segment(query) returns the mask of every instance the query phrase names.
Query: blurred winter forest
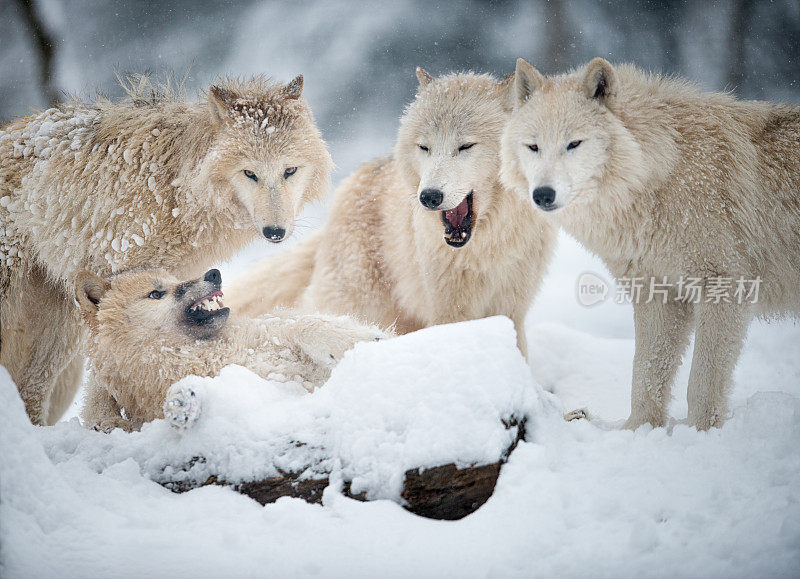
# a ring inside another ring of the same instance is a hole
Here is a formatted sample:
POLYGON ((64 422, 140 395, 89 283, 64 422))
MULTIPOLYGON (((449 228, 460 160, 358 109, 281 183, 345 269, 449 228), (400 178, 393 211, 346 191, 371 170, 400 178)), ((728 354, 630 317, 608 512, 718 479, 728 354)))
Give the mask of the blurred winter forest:
POLYGON ((588 0, 466 1, 395 0, 391 2, 207 0, 0 0, 0 122, 47 106, 68 92, 90 97, 98 91, 115 98, 121 94, 114 72, 169 71, 184 77, 190 94, 207 86, 217 76, 262 73, 287 81, 299 72, 305 74, 305 93, 343 174, 359 162, 391 150, 398 115, 412 97, 416 83, 414 68, 421 65, 433 74, 469 69, 503 75, 513 72, 516 57, 523 56, 545 72, 560 72, 600 55, 614 62, 631 61, 645 68, 688 76, 710 89, 731 89, 741 97, 800 102, 800 0, 729 0, 685 1, 630 0, 593 2, 588 0))

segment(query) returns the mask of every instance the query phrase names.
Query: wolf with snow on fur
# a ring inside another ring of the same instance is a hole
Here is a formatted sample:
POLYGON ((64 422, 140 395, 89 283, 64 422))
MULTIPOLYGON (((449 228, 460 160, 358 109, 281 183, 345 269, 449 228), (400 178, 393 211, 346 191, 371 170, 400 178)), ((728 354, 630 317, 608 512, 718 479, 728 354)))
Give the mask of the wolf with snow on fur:
POLYGON ((528 356, 523 321, 542 279, 554 246, 556 229, 526 201, 502 186, 499 180, 501 134, 511 109, 513 77, 500 81, 490 76, 468 73, 432 77, 418 68, 419 92, 402 117, 393 156, 368 162, 339 185, 325 225, 285 255, 267 259, 239 277, 228 290, 230 304, 252 315, 268 311, 277 305, 298 307, 304 310, 356 315, 380 326, 394 325, 401 334, 432 325, 498 315, 508 315, 515 324, 520 350, 528 356))
POLYGON ((106 431, 118 427, 127 430, 137 429, 142 423, 166 416, 175 426, 188 426, 197 418, 201 405, 192 391, 181 385, 170 386, 187 375, 214 376, 226 365, 239 364, 270 380, 296 383, 310 391, 324 383, 337 362, 356 342, 380 339, 386 335, 378 329, 361 325, 346 317, 295 314, 287 311, 277 311, 254 319, 234 316, 222 303, 221 276, 217 269, 208 270, 202 278, 182 282, 164 270, 140 270, 134 269, 105 279, 85 270, 78 274, 75 284, 77 301, 89 329, 90 373, 87 398, 82 414, 86 426, 106 431))
POLYGON ((29 416, 34 424, 52 424, 61 416, 79 386, 84 360, 78 353, 84 332, 73 300, 75 273, 85 268, 104 275, 132 267, 162 267, 182 276, 194 275, 232 254, 260 235, 277 242, 290 234, 296 214, 307 201, 327 195, 332 162, 307 104, 301 96, 302 76, 285 85, 259 77, 248 80, 226 79, 210 87, 206 100, 195 103, 185 101, 179 91, 153 85, 147 77, 131 77, 128 99, 116 103, 100 98, 94 105, 76 101, 13 122, 0 130, 0 360, 17 384, 29 416))
POLYGON ((752 316, 796 315, 800 308, 800 106, 737 100, 728 94, 703 92, 687 81, 647 74, 627 65, 615 67, 599 57, 580 70, 557 77, 545 77, 520 58, 516 73, 516 108, 503 137, 503 181, 598 256, 616 278, 643 278, 647 287, 651 280, 670 293, 633 299, 635 335, 631 413, 626 426, 632 430, 645 423, 665 426, 672 383, 694 328, 695 342, 688 388, 689 424, 703 430, 720 426, 726 418, 733 371, 752 316), (758 297, 745 300, 717 292, 725 282, 737 288, 737 280, 760 280, 758 297), (700 297, 679 290, 686 279, 699 280, 700 297))

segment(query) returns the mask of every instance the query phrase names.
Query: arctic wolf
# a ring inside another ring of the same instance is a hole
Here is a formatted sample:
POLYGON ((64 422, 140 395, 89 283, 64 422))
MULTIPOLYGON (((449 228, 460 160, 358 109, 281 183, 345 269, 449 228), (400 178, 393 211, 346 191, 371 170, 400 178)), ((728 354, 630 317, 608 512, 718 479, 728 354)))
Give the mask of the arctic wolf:
POLYGON ((175 92, 155 86, 143 77, 130 83, 128 100, 115 104, 102 99, 94 104, 73 101, 33 116, 18 119, 0 131, 0 292, 2 323, 0 360, 17 384, 32 423, 54 424, 72 399, 81 379, 83 359, 77 354, 82 333, 73 299, 75 274, 83 267, 104 275, 133 266, 164 267, 182 276, 196 275, 218 260, 225 259, 259 235, 278 242, 292 231, 294 215, 305 202, 328 193, 331 160, 307 105, 301 97, 302 76, 283 86, 260 77, 245 81, 225 80, 209 88, 207 101, 187 103, 175 92))
POLYGON ((326 224, 287 254, 266 260, 239 278, 228 291, 230 302, 250 314, 258 314, 279 305, 299 307, 305 310, 355 315, 381 326, 394 325, 400 334, 428 326, 501 314, 514 320, 521 352, 527 355, 523 321, 541 281, 554 246, 556 228, 529 203, 503 187, 499 180, 501 135, 512 104, 513 78, 499 81, 489 76, 469 73, 447 75, 435 79, 418 68, 419 91, 401 119, 394 156, 367 162, 338 187, 326 224))
MULTIPOLYGON (((79 273, 75 283, 77 300, 90 332, 90 380, 83 418, 87 426, 107 431, 116 427, 131 430, 150 420, 163 417, 166 394, 171 385, 187 375, 214 376, 228 364, 240 364, 271 380, 298 383, 310 391, 326 382, 333 365, 358 341, 379 339, 385 335, 376 328, 359 325, 349 318, 276 312, 255 319, 232 316, 222 302, 221 275, 217 269, 208 270, 202 278, 181 282, 163 269, 126 271, 107 280, 85 270, 79 273)), ((170 419, 181 425, 194 419, 198 410, 192 393, 178 390, 165 403, 170 419)))
POLYGON ((646 291, 655 286, 659 292, 632 296, 636 337, 631 414, 626 426, 633 429, 644 423, 662 427, 666 421, 671 386, 693 328, 697 331, 688 389, 689 423, 702 430, 721 425, 728 413, 727 398, 734 368, 752 315, 777 316, 800 312, 800 107, 738 100, 727 94, 705 93, 685 81, 645 74, 630 66, 614 67, 599 57, 579 71, 547 79, 521 59, 516 70, 516 109, 503 137, 503 179, 549 218, 601 257, 615 277, 643 281, 646 291), (703 291, 686 292, 690 282, 703 291), (747 295, 738 292, 744 282, 747 295))

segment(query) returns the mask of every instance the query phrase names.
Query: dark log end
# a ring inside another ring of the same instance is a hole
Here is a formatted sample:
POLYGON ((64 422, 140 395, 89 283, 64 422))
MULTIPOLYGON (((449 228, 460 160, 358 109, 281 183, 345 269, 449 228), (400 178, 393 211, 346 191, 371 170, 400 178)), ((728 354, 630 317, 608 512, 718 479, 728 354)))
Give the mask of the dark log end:
POLYGON ((460 519, 474 512, 484 504, 492 495, 500 472, 501 462, 487 465, 458 469, 454 463, 423 470, 417 469, 407 471, 403 490, 401 496, 406 502, 405 508, 415 514, 429 518, 448 520, 460 519))

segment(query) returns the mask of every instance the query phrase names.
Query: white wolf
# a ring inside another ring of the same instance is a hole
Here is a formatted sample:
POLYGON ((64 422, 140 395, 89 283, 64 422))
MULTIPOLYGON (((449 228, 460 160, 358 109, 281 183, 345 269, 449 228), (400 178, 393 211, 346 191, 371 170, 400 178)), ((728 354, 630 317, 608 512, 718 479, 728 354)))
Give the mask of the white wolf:
POLYGON ((301 307, 306 310, 355 315, 383 327, 394 325, 401 334, 431 325, 503 314, 514 320, 521 352, 527 355, 523 321, 544 274, 554 246, 556 229, 528 203, 499 184, 501 134, 511 108, 513 77, 500 81, 489 76, 469 73, 447 75, 435 79, 418 68, 419 92, 402 117, 394 156, 365 164, 338 187, 326 224, 287 254, 263 261, 228 288, 229 304, 252 315, 268 311, 277 305, 301 307))
POLYGON ((307 201, 327 194, 332 163, 306 102, 301 98, 302 80, 300 76, 285 86, 259 77, 247 81, 225 80, 210 88, 207 99, 197 103, 185 102, 180 94, 152 85, 144 76, 129 87, 130 98, 117 104, 102 99, 93 105, 75 101, 11 123, 0 131, 0 292, 2 324, 0 361, 16 381, 31 421, 39 425, 56 422, 74 396, 82 375, 83 357, 77 354, 83 333, 74 299, 74 275, 83 267, 104 275, 134 266, 163 267, 183 276, 196 275, 218 260, 225 259, 259 235, 277 242, 290 232, 296 212, 307 201))
POLYGON ((688 392, 689 423, 702 430, 721 425, 728 413, 727 398, 734 368, 752 315, 787 315, 800 312, 800 107, 759 102, 738 101, 727 94, 702 92, 687 81, 646 74, 630 66, 614 67, 599 57, 577 72, 547 79, 521 58, 516 71, 517 106, 503 137, 503 179, 508 184, 602 259, 617 278, 643 278, 645 286, 657 287, 660 293, 634 298, 635 351, 631 414, 626 426, 633 429, 646 422, 659 427, 666 423, 670 389, 693 327, 696 335, 688 392), (746 282, 748 295, 760 279, 758 297, 739 294, 739 283, 746 282), (702 292, 685 291, 691 282, 702 292))
POLYGON ((187 375, 214 376, 228 364, 244 365, 268 380, 295 382, 310 390, 322 385, 343 353, 358 341, 378 339, 386 335, 376 328, 359 325, 349 318, 276 312, 255 319, 233 316, 229 318, 230 310, 222 304, 221 277, 219 270, 211 269, 202 278, 182 282, 164 270, 133 270, 116 275, 107 280, 85 270, 77 274, 76 297, 90 332, 90 376, 87 400, 82 413, 86 426, 107 431, 116 427, 132 431, 144 422, 163 417, 165 411, 173 424, 186 427, 198 416, 199 402, 191 391, 179 386, 170 390, 171 385, 187 375))

